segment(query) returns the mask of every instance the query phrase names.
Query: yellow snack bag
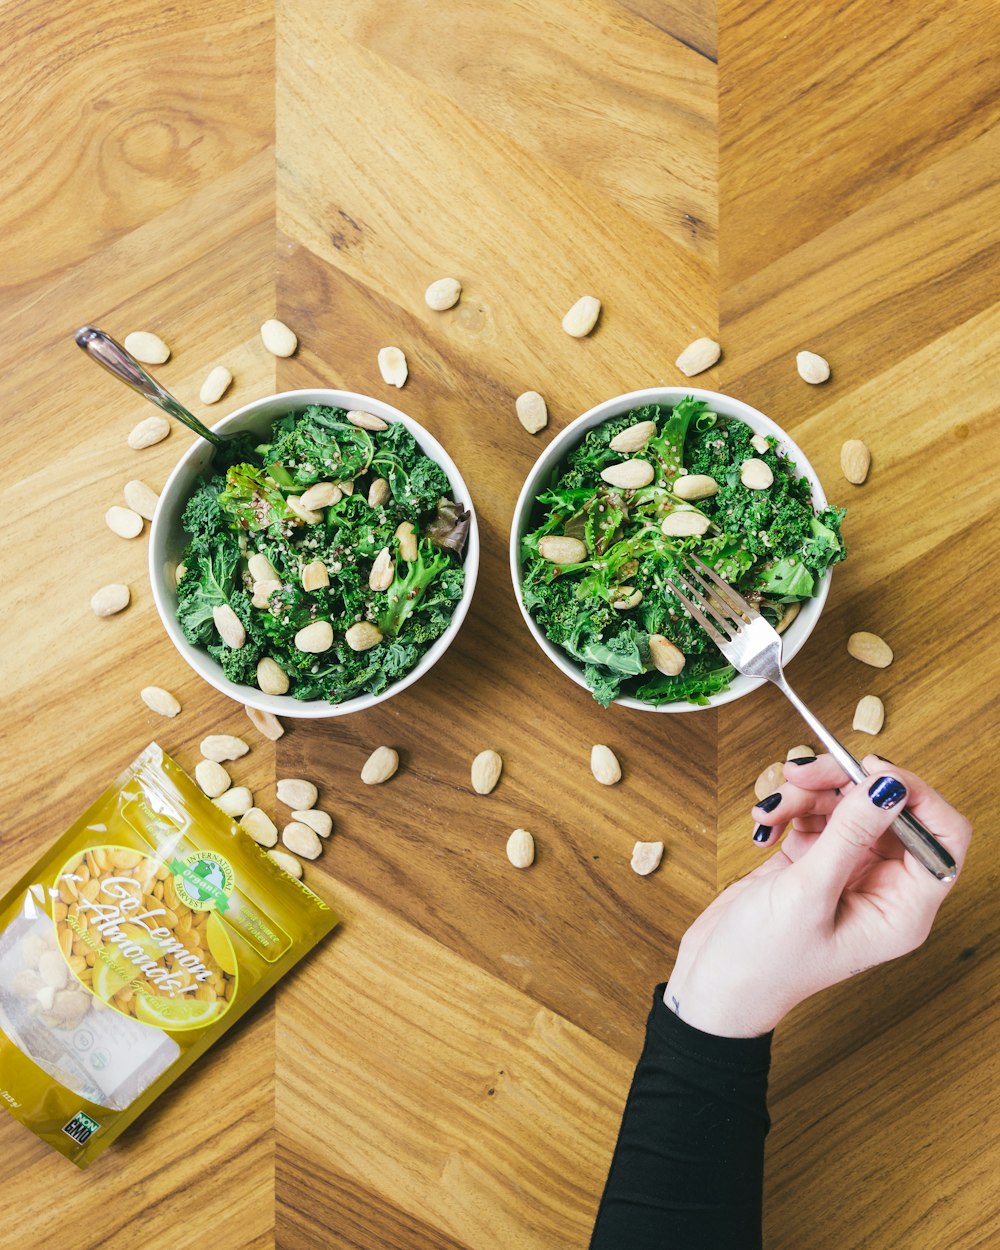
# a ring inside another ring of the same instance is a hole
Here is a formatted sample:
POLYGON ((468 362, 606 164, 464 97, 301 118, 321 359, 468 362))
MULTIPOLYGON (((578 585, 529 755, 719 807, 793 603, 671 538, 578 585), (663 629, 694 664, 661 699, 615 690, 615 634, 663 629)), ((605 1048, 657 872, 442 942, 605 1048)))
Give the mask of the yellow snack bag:
POLYGON ((0 1103, 38 1136, 81 1167, 92 1161, 338 922, 336 916, 316 894, 286 873, 155 744, 151 745, 45 854, 0 903, 0 1103))

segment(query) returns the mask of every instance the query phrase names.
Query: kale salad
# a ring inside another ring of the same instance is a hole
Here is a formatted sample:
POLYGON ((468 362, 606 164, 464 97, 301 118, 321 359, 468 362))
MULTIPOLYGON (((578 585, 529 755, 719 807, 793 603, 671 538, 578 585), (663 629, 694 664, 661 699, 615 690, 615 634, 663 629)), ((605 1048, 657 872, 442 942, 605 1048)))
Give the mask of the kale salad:
POLYGON ((449 480, 440 466, 423 453, 403 423, 387 423, 372 414, 314 405, 275 419, 266 443, 243 433, 216 453, 213 476, 201 484, 186 504, 181 523, 190 536, 177 589, 177 619, 187 640, 208 650, 231 681, 304 700, 339 702, 367 693, 378 694, 409 671, 447 627, 465 588, 461 559, 471 515, 452 498, 449 480))
POLYGON ((588 687, 603 706, 624 695, 654 706, 677 701, 705 704, 710 695, 726 690, 735 672, 667 585, 679 555, 694 552, 748 599, 780 630, 786 627, 803 601, 815 593, 826 569, 847 555, 839 530, 845 510, 831 506, 815 511, 809 485, 771 439, 757 434, 742 422, 714 413, 704 401, 689 396, 674 406, 644 405, 592 429, 554 474, 552 484, 537 497, 530 530, 521 541, 522 601, 547 637, 581 665, 588 687))

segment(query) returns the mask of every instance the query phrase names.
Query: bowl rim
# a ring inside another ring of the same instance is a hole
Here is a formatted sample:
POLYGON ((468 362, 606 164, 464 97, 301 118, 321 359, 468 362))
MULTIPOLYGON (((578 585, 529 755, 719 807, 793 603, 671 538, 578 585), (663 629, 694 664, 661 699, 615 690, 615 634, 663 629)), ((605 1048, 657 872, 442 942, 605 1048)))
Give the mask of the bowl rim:
POLYGON ((182 453, 163 485, 151 524, 148 551, 148 571, 153 599, 163 627, 178 653, 206 682, 238 703, 291 719, 322 719, 364 711, 402 692, 428 672, 451 645, 469 611, 478 576, 480 553, 478 519, 470 490, 450 454, 426 427, 390 403, 359 392, 322 387, 277 392, 247 402, 209 426, 218 433, 235 432, 255 418, 273 421, 285 413, 318 403, 341 408, 367 410, 390 421, 404 423, 422 450, 439 464, 448 478, 456 499, 461 499, 471 516, 462 566, 465 572, 464 590, 446 630, 423 655, 413 669, 378 694, 365 694, 338 704, 322 700, 298 700, 289 695, 273 695, 228 681, 216 660, 185 638, 175 616, 176 595, 164 568, 170 529, 162 503, 178 492, 178 483, 191 471, 192 462, 201 461, 194 474, 202 477, 210 459, 212 449, 205 439, 198 438, 182 453))
MULTIPOLYGON (((688 386, 657 386, 626 392, 595 404, 563 428, 540 453, 525 478, 513 512, 509 548, 509 565, 516 601, 531 634, 543 652, 566 675, 591 694, 580 666, 547 638, 524 605, 521 590, 520 544, 541 480, 580 440, 584 432, 634 408, 652 403, 675 404, 688 395, 708 402, 714 412, 746 423, 757 432, 780 439, 781 449, 810 484, 814 508, 821 509, 829 505, 819 477, 805 453, 784 428, 743 400, 724 393, 688 386)), ((704 711, 743 698, 766 683, 766 679, 735 674, 727 691, 708 696, 705 705, 680 701, 654 706, 627 695, 614 699, 611 705, 645 712, 676 713, 704 711)), ((782 637, 783 664, 787 664, 804 646, 820 617, 831 587, 832 569, 828 567, 820 581, 816 594, 802 604, 799 614, 782 637)))

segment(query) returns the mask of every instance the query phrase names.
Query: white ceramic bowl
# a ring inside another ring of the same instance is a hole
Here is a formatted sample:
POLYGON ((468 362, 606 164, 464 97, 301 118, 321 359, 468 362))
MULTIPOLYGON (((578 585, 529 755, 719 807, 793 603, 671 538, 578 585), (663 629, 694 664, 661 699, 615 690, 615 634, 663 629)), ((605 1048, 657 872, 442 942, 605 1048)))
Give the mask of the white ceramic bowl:
POLYGON ((391 405, 361 394, 327 389, 306 389, 273 395, 244 405, 211 427, 220 434, 250 431, 264 437, 276 417, 315 404, 368 411, 388 421, 403 423, 424 452, 441 466, 451 485, 453 498, 468 509, 471 516, 463 563, 465 578, 463 595, 444 634, 435 641, 413 669, 378 695, 366 694, 337 704, 319 700, 301 701, 289 695, 267 695, 257 689, 232 683, 224 676, 221 666, 203 649, 187 642, 176 618, 176 593, 173 575, 189 539, 180 522, 185 505, 202 477, 209 476, 212 446, 200 438, 184 455, 164 485, 151 527, 149 551, 149 573, 154 600, 165 629, 183 659, 210 684, 233 699, 280 716, 311 719, 333 717, 368 709, 401 692, 429 671, 453 641, 467 613, 475 588, 479 562, 479 541, 476 517, 468 488, 450 456, 427 430, 391 405))
MULTIPOLYGON (((740 420, 758 433, 775 437, 788 459, 810 483, 813 503, 818 510, 828 505, 818 477, 802 451, 778 425, 746 403, 722 394, 690 387, 662 387, 636 391, 610 399, 589 410, 560 432, 538 457, 525 482, 516 505, 511 529, 510 564, 516 598, 532 636, 554 665, 579 685, 588 690, 581 666, 562 649, 549 641, 522 603, 520 545, 523 536, 538 525, 533 519, 536 495, 549 484, 553 470, 561 465, 590 429, 645 404, 677 405, 686 395, 706 401, 715 413, 740 420)), ((804 602, 798 615, 783 635, 783 656, 786 663, 801 649, 819 619, 828 594, 831 572, 827 570, 814 597, 804 602)), ((741 698, 764 683, 763 679, 735 675, 727 691, 708 696, 708 703, 700 705, 679 701, 655 707, 631 697, 621 697, 613 701, 618 705, 649 712, 688 712, 719 705, 741 698)))

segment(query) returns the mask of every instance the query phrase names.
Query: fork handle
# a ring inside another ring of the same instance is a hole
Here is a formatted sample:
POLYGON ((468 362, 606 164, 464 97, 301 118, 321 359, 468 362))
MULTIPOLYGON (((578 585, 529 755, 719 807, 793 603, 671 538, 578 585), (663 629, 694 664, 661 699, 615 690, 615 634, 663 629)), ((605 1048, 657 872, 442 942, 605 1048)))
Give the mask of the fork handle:
MULTIPOLYGON (((929 831, 910 813, 904 809, 894 819, 890 829, 920 864, 941 881, 953 881, 958 871, 953 858, 929 831)), ((775 682, 840 766, 858 784, 870 775, 859 762, 815 716, 794 692, 782 675, 782 680, 775 682)))

